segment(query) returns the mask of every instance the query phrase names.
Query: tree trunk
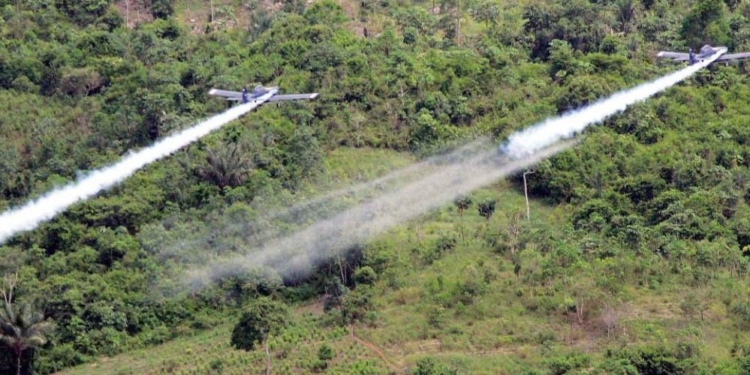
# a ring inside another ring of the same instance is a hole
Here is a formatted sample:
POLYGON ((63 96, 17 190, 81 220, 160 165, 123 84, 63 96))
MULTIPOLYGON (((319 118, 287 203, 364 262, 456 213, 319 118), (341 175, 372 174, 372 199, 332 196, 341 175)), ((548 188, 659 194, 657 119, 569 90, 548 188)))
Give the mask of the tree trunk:
POLYGON ((16 37, 20 37, 22 35, 21 30, 21 17, 19 4, 20 0, 16 0, 15 2, 16 8, 16 12, 15 16, 16 20, 16 24, 17 26, 15 31, 16 37))
POLYGON ((18 353, 17 356, 17 375, 21 375, 22 366, 22 362, 21 361, 22 357, 21 353, 18 353))
POLYGON ((457 1, 457 6, 456 13, 457 11, 456 20, 456 43, 459 47, 460 45, 460 24, 461 12, 460 1, 461 0, 457 1))
POLYGON ((337 257, 337 261, 339 268, 341 279, 343 284, 346 285, 347 281, 345 275, 342 263, 340 254, 338 254, 337 257))
POLYGON ((466 238, 465 240, 463 221, 463 217, 461 214, 460 219, 459 228, 459 232, 461 239, 464 244, 466 244, 466 238))
POLYGON ((266 366, 265 373, 266 375, 270 375, 270 356, 269 352, 268 339, 266 339, 265 342, 265 352, 266 366))

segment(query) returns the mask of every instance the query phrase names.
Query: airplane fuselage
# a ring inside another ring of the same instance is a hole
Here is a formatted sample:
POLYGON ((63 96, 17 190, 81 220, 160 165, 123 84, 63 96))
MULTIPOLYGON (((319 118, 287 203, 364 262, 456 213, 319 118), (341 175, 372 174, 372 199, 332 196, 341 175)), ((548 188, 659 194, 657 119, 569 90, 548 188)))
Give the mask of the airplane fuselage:
POLYGON ((274 86, 266 87, 259 85, 251 90, 244 88, 239 92, 212 88, 207 94, 222 97, 229 101, 236 101, 242 103, 247 103, 256 102, 259 100, 271 102, 293 101, 302 100, 310 100, 318 97, 318 93, 283 94, 279 94, 280 88, 279 86, 274 86))
POLYGON ((251 100, 255 99, 264 95, 272 91, 279 92, 279 86, 268 87, 264 87, 259 85, 254 88, 251 92, 243 91, 242 96, 242 103, 247 103, 251 100))
POLYGON ((711 57, 723 49, 728 48, 723 46, 717 47, 713 47, 709 45, 704 45, 696 55, 691 49, 689 53, 689 64, 692 65, 698 62, 703 61, 711 57))
POLYGON ((750 59, 750 52, 728 53, 727 54, 728 48, 724 46, 713 47, 709 45, 705 45, 695 52, 691 47, 688 52, 659 51, 656 57, 671 59, 674 61, 686 62, 691 65, 709 60, 729 65, 729 62, 739 60, 750 59))

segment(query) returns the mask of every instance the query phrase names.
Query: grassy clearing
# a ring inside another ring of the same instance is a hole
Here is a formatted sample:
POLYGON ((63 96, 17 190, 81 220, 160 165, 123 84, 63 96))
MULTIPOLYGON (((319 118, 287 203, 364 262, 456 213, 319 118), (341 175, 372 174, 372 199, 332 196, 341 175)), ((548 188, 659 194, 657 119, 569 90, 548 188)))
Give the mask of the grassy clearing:
POLYGON ((268 199, 268 210, 278 210, 282 205, 285 209, 290 205, 313 201, 319 201, 319 203, 330 203, 343 204, 347 207, 356 202, 350 198, 363 197, 379 187, 369 182, 386 177, 392 172, 400 170, 409 166, 417 161, 411 154, 380 149, 364 148, 350 148, 342 147, 327 153, 324 160, 325 172, 313 181, 303 183, 293 195, 280 198, 276 196, 263 197, 268 199))
MULTIPOLYGON (((208 373, 237 374, 258 373, 264 369, 264 358, 262 350, 248 352, 232 349, 228 339, 231 334, 232 324, 228 323, 209 331, 190 337, 178 339, 153 349, 138 350, 112 358, 102 357, 89 364, 58 373, 71 375, 92 373, 103 374, 204 374, 208 373)), ((345 328, 319 329, 319 319, 308 313, 303 313, 306 307, 301 307, 296 315, 297 324, 289 328, 280 336, 269 341, 273 357, 272 366, 273 373, 309 373, 313 367, 317 349, 326 341, 333 349, 337 356, 329 363, 329 373, 345 374, 361 363, 370 363, 370 367, 378 367, 378 358, 352 339, 345 328)))
POLYGON ((417 160, 411 154, 394 152, 389 150, 365 148, 339 148, 328 153, 326 157, 326 166, 328 181, 328 185, 332 186, 343 183, 356 183, 369 181, 398 169, 406 167, 417 160))
MULTIPOLYGON (((193 33, 205 33, 206 27, 210 24, 213 14, 213 22, 212 26, 217 29, 247 28, 248 24, 249 14, 252 10, 251 2, 239 0, 213 0, 209 1, 191 0, 184 0, 175 3, 175 14, 178 21, 190 29, 193 33)), ((272 3, 264 1, 256 6, 272 7, 272 3)))

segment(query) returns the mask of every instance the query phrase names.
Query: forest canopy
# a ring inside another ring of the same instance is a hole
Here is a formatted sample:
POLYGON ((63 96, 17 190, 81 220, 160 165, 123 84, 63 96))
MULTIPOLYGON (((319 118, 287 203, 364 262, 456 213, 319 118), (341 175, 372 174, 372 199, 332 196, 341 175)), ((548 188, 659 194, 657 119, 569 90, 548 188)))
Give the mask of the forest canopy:
MULTIPOLYGON (((291 365, 274 356, 280 366, 331 371, 387 371, 378 361, 343 364, 334 357, 343 327, 356 327, 397 348, 411 341, 434 339, 478 362, 412 357, 404 361, 417 374, 440 374, 458 370, 479 373, 698 373, 745 374, 750 366, 745 332, 750 322, 747 276, 750 265, 750 148, 747 63, 714 64, 673 88, 584 132, 577 146, 539 163, 527 177, 528 193, 539 214, 527 219, 523 201, 524 175, 520 172, 491 188, 462 197, 382 238, 378 237, 315 265, 312 274, 287 275, 269 266, 221 278, 195 293, 175 292, 182 268, 232 253, 253 252, 251 243, 271 229, 282 235, 305 226, 315 218, 270 219, 263 215, 352 182, 354 174, 366 179, 483 135, 499 143, 515 131, 678 69, 682 65, 656 61, 659 50, 684 51, 707 44, 728 46, 730 52, 750 52, 750 3, 730 0, 358 1, 209 2, 205 4, 174 0, 0 1, 0 210, 16 207, 48 191, 228 108, 226 103, 206 95, 211 87, 234 90, 259 84, 280 86, 283 93, 320 92, 316 102, 264 107, 139 172, 119 186, 71 208, 34 230, 22 233, 0 247, 0 273, 16 276, 12 305, 34 306, 54 329, 21 356, 6 346, 0 350, 0 373, 15 373, 17 364, 44 374, 209 331, 229 321, 234 325, 259 300, 284 309, 325 300, 323 317, 292 318, 270 336, 260 333, 266 348, 290 347, 309 332, 329 332, 334 350, 310 340, 309 366, 291 365), (531 347, 543 354, 515 354, 509 363, 471 367, 484 359, 461 349, 462 345, 485 350, 531 347), (403 337, 387 336, 401 315, 416 323, 403 337), (475 322, 496 341, 470 342, 475 322), (655 301, 663 301, 669 313, 656 313, 655 301), (596 349, 583 350, 581 342, 597 343, 596 349)), ((357 202, 354 197, 319 209, 321 216, 357 202)))

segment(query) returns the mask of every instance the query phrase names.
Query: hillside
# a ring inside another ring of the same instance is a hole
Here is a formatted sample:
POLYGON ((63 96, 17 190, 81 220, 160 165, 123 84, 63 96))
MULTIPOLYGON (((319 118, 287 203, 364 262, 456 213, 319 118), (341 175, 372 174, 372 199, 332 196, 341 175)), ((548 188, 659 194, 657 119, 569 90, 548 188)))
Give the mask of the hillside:
POLYGON ((532 218, 526 221, 521 172, 434 209, 342 248, 308 249, 311 244, 300 240, 299 252, 312 252, 317 262, 305 265, 266 258, 264 246, 370 200, 431 169, 415 162, 446 159, 445 150, 484 136, 499 144, 512 132, 682 67, 655 60, 656 51, 725 44, 733 52, 750 51, 750 4, 726 0, 500 1, 285 1, 281 3, 220 1, 121 0, 113 1, 0 2, 0 209, 17 207, 39 195, 224 110, 227 104, 205 94, 212 87, 232 89, 259 84, 279 84, 284 92, 320 92, 319 101, 267 105, 142 170, 117 187, 72 207, 36 229, 20 233, 0 248, 4 292, 16 281, 1 327, 27 324, 10 316, 27 304, 52 326, 44 342, 20 355, 0 344, 0 373, 15 374, 19 361, 24 372, 49 373, 241 373, 266 367, 262 339, 246 352, 232 347, 235 323, 259 310, 279 319, 268 341, 273 373, 415 373, 602 374, 625 373, 744 374, 750 371, 748 272, 750 266, 749 107, 750 88, 746 63, 714 64, 671 89, 583 132, 578 145, 537 164, 528 178, 532 218), (186 274, 214 264, 213 280, 184 284, 186 274), (237 255, 256 261, 216 265, 237 255), (412 169, 391 181, 382 178, 410 165, 412 169))
MULTIPOLYGON (((732 349, 740 342, 733 331, 731 312, 718 300, 695 301, 712 293, 726 293, 721 286, 680 286, 681 277, 667 276, 667 288, 623 286, 614 294, 581 290, 590 283, 570 280, 568 285, 560 285, 558 295, 542 296, 546 289, 527 286, 533 271, 522 272, 520 278, 515 275, 512 262, 477 239, 460 240, 433 263, 425 260, 428 251, 446 234, 458 237, 461 225, 469 233, 495 232, 507 228, 512 219, 508 213, 525 211, 523 197, 505 183, 476 193, 478 197, 498 199, 497 213, 488 222, 475 211, 460 217, 453 207, 446 207, 423 221, 397 229, 373 241, 372 248, 387 249, 397 245, 404 250, 396 255, 398 275, 390 274, 375 283, 373 320, 354 329, 355 337, 336 321, 338 317, 324 312, 322 299, 296 305, 293 325, 271 341, 273 373, 311 374, 318 372, 317 350, 325 344, 333 349, 334 355, 323 372, 334 374, 376 374, 403 373, 425 358, 462 373, 481 374, 521 374, 570 369, 570 374, 587 369, 596 373, 609 373, 616 360, 607 358, 606 350, 614 350, 617 357, 634 354, 621 351, 625 348, 670 348, 673 342, 675 348, 699 351, 701 360, 709 363, 732 362, 732 349), (583 322, 579 321, 572 306, 577 301, 586 301, 583 322), (473 283, 480 293, 476 297, 465 292, 473 283), (704 307, 692 309, 685 303, 693 303, 704 307)), ((72 375, 96 372, 102 374, 217 373, 228 374, 263 373, 263 350, 246 352, 233 349, 228 341, 236 317, 232 317, 212 330, 172 341, 155 349, 138 350, 120 356, 99 358, 92 363, 58 373, 72 375)), ((534 226, 548 232, 556 231, 550 226, 565 211, 533 202, 534 226)), ((534 254, 527 250, 523 255, 525 268, 543 267, 544 259, 533 259, 534 254)), ((607 272, 612 265, 597 264, 590 273, 607 272)), ((666 360, 682 359, 679 352, 665 354, 657 350, 666 360)))

